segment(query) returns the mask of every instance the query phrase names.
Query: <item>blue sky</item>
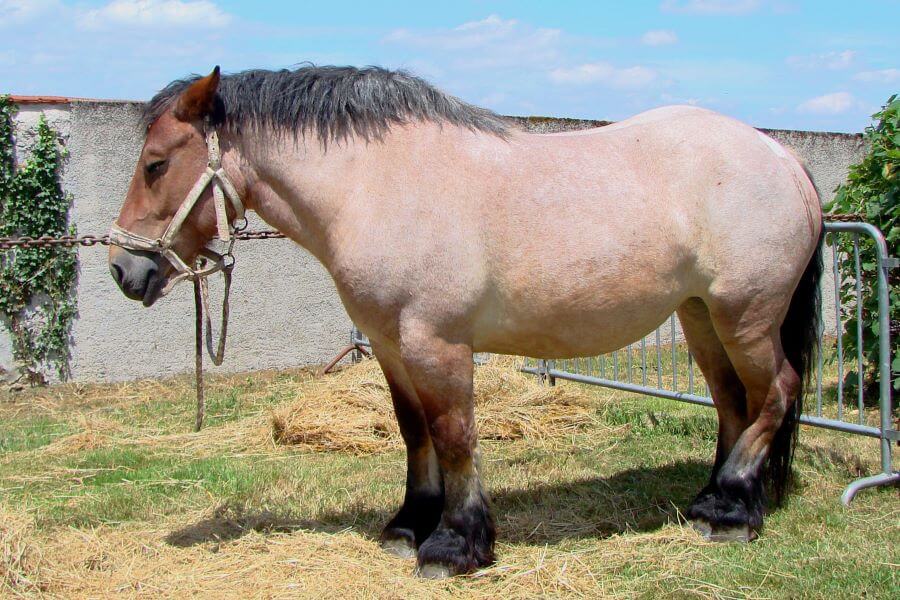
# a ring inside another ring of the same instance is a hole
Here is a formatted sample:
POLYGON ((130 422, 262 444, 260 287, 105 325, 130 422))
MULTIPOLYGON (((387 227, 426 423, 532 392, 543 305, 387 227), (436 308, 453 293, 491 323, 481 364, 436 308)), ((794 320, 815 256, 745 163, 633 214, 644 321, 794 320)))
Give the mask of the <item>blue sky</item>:
POLYGON ((447 4, 425 1, 367 2, 188 0, 0 0, 0 92, 146 100, 169 80, 220 65, 227 72, 254 67, 281 68, 309 61, 321 64, 380 65, 411 70, 464 99, 506 114, 620 119, 653 106, 685 102, 705 106, 763 127, 845 131, 860 131, 890 94, 900 91, 900 0, 660 0, 607 2, 458 0, 447 4))

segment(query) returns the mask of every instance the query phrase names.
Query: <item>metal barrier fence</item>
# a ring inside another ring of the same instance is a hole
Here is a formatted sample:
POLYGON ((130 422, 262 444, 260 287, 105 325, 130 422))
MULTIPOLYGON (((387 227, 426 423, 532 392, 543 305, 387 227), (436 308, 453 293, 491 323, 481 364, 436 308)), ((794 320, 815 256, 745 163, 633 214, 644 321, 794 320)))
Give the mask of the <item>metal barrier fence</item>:
MULTIPOLYGON (((900 482, 900 473, 892 467, 892 446, 900 437, 893 424, 891 385, 889 300, 888 271, 898 266, 897 258, 889 257, 883 234, 871 224, 857 222, 827 222, 824 226, 830 240, 835 292, 835 306, 822 306, 822 311, 833 310, 835 323, 832 331, 825 331, 824 318, 820 319, 818 362, 815 366, 815 403, 801 416, 800 423, 878 439, 880 443, 881 472, 873 476, 860 478, 849 484, 842 495, 842 503, 849 505, 856 493, 865 488, 900 482), (845 366, 842 338, 845 333, 846 314, 856 313, 855 335, 858 350, 855 358, 857 373, 864 373, 863 343, 865 334, 862 318, 862 283, 864 274, 860 264, 860 236, 868 236, 874 244, 876 259, 878 310, 878 405, 875 415, 865 409, 865 386, 857 385, 852 409, 848 409, 844 378, 845 366), (849 261, 853 267, 855 292, 852 305, 842 307, 840 289, 844 263, 849 261), (853 253, 845 257, 838 247, 837 235, 852 235, 853 253), (825 360, 824 339, 833 335, 835 340, 834 360, 825 360), (826 370, 833 370, 836 377, 833 388, 825 382, 826 370)), ((674 313, 663 326, 634 344, 602 356, 563 360, 541 360, 525 358, 521 370, 542 377, 551 385, 560 379, 706 406, 714 406, 708 388, 691 355, 678 342, 678 324, 674 313)), ((350 344, 368 347, 368 339, 354 327, 350 344)))

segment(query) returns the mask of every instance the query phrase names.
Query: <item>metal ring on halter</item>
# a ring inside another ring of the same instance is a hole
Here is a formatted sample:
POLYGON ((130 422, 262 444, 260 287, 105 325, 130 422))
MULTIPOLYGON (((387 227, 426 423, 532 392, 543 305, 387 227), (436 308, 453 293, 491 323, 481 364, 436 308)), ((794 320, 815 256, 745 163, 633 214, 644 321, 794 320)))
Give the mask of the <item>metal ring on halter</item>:
POLYGON ((248 228, 249 223, 246 216, 242 216, 232 221, 232 229, 235 233, 244 231, 248 228))

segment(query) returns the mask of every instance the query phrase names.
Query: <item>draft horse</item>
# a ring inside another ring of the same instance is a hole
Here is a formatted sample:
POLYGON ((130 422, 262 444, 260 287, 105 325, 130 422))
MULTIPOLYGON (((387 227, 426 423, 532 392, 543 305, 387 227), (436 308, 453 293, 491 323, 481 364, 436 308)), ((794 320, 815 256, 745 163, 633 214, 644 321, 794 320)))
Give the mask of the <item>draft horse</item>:
POLYGON ((194 260, 215 236, 226 237, 247 208, 313 254, 329 271, 350 317, 368 337, 388 383, 407 452, 406 492, 402 506, 380 535, 385 548, 417 558, 419 575, 435 577, 471 572, 494 561, 495 526, 476 460, 477 435, 473 413, 473 351, 552 358, 598 355, 640 339, 677 310, 687 342, 709 384, 719 418, 718 443, 710 480, 685 512, 709 538, 751 540, 761 528, 768 495, 778 503, 787 487, 803 388, 817 331, 822 215, 816 191, 803 166, 778 143, 749 126, 707 110, 684 106, 659 108, 609 126, 577 132, 540 135, 526 133, 504 118, 445 94, 409 73, 370 68, 306 66, 295 70, 258 70, 173 81, 146 105, 146 139, 113 234, 122 247, 111 247, 108 265, 126 296, 150 306, 177 280, 192 277, 194 260))

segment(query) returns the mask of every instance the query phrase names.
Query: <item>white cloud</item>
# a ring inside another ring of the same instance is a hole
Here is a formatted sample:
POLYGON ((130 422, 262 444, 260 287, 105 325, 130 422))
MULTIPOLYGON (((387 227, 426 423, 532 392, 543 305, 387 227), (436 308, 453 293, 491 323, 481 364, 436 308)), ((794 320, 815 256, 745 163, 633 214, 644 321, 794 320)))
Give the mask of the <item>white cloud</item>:
POLYGON ((657 80, 657 73, 652 69, 641 66, 637 66, 622 68, 617 68, 607 62, 595 62, 578 65, 573 67, 562 67, 554 69, 549 73, 550 79, 556 83, 569 84, 592 84, 597 83, 618 89, 633 89, 645 87, 657 80))
POLYGON ((830 70, 841 70, 849 68, 856 62, 858 52, 851 50, 846 50, 801 56, 792 56, 787 58, 786 62, 789 66, 800 69, 819 70, 823 69, 830 70))
POLYGON ((209 0, 114 0, 101 8, 84 11, 78 18, 78 25, 86 29, 104 29, 116 27, 140 27, 144 28, 163 27, 173 27, 177 28, 192 27, 200 29, 219 28, 227 26, 233 18, 209 0))
POLYGON ((462 68, 477 69, 510 66, 537 66, 555 61, 559 56, 561 31, 557 29, 535 28, 514 19, 504 19, 497 15, 491 15, 481 20, 468 22, 451 29, 425 30, 398 29, 389 33, 382 41, 389 44, 404 45, 440 52, 452 52, 456 54, 450 61, 444 57, 442 62, 462 68))
POLYGON ((674 95, 667 93, 662 93, 659 99, 667 104, 673 104, 697 106, 713 106, 719 103, 715 98, 709 98, 687 97, 674 95))
POLYGON ((17 25, 25 23, 51 11, 60 8, 58 0, 0 0, 0 27, 7 25, 17 25))
POLYGON ((823 115, 838 115, 847 112, 860 106, 860 102, 851 94, 847 92, 836 92, 812 98, 800 104, 797 108, 799 112, 823 115))
POLYGON ((533 43, 542 47, 553 43, 559 38, 560 31, 556 29, 531 28, 514 19, 505 20, 497 15, 490 15, 484 19, 465 23, 454 28, 434 31, 417 31, 406 29, 397 29, 388 34, 383 41, 391 43, 402 43, 425 47, 447 50, 456 50, 480 48, 493 44, 513 41, 518 45, 525 43, 533 43))
POLYGON ((673 44, 677 42, 678 38, 675 32, 670 30, 651 30, 643 34, 640 39, 642 44, 650 46, 657 46, 673 44))
POLYGON ((620 44, 623 40, 573 35, 557 29, 539 28, 527 22, 496 15, 489 16, 453 27, 424 29, 403 28, 394 30, 381 39, 385 52, 401 55, 400 61, 386 61, 387 65, 411 69, 460 97, 488 105, 495 110, 509 114, 562 113, 575 115, 618 114, 610 107, 618 98, 630 103, 661 77, 653 68, 625 63, 613 63, 614 56, 601 54, 620 44), (558 86, 567 86, 566 94, 559 93, 558 86), (602 89, 617 92, 599 94, 602 89))
POLYGON ((478 104, 489 108, 493 106, 498 105, 508 100, 507 94, 500 92, 492 92, 479 99, 478 104))
POLYGON ((888 69, 865 71, 856 74, 853 79, 861 82, 870 83, 883 83, 888 84, 900 82, 900 69, 894 68, 888 68, 888 69))
POLYGON ((764 3, 760 0, 664 0, 660 7, 663 12, 702 15, 745 15, 759 10, 764 3))

